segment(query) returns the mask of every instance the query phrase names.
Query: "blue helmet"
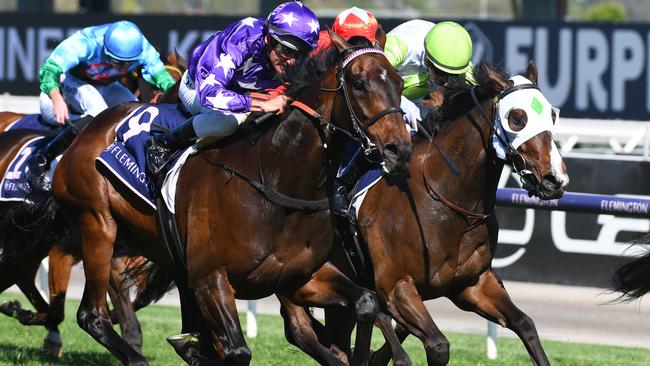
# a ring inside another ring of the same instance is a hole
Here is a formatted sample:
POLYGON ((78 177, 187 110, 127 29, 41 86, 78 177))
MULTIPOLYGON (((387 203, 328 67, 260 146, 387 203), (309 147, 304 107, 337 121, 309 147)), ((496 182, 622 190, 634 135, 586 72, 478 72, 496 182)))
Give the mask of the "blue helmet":
POLYGON ((120 61, 132 61, 137 59, 143 51, 143 42, 144 36, 138 27, 133 23, 129 21, 119 21, 110 25, 104 36, 104 52, 110 57, 120 61))
POLYGON ((312 10, 298 1, 292 1, 280 5, 273 10, 269 15, 266 22, 267 30, 268 34, 277 41, 288 47, 297 51, 308 52, 317 46, 320 29, 319 22, 317 17, 312 10))

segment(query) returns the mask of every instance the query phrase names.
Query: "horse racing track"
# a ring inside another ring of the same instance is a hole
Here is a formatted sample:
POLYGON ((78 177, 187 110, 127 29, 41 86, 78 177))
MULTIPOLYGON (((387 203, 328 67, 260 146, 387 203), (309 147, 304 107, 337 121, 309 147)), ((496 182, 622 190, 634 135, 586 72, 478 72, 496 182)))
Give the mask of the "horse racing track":
MULTIPOLYGON (((650 364, 650 350, 645 349, 544 341, 544 346, 553 365, 623 365, 638 366, 650 364)), ((180 317, 178 307, 154 305, 140 311, 138 315, 142 325, 144 337, 143 353, 151 360, 151 365, 178 365, 182 362, 166 342, 165 337, 178 331, 180 324, 180 317)), ((258 320, 260 327, 257 338, 247 339, 253 353, 252 365, 315 365, 315 362, 296 348, 288 344, 284 338, 282 321, 279 316, 261 315, 258 320)), ((499 338, 499 359, 492 361, 485 357, 485 336, 454 333, 448 335, 451 345, 451 365, 530 365, 529 357, 520 341, 513 338, 499 338)), ((22 327, 13 319, 2 317, 0 321, 0 365, 41 365, 49 360, 42 358, 39 348, 43 334, 41 327, 22 327)), ((66 319, 61 329, 66 349, 63 358, 55 364, 61 365, 119 365, 118 361, 94 341, 77 326, 74 317, 79 301, 69 301, 66 310, 66 319)), ((413 337, 409 337, 405 343, 406 349, 413 361, 414 365, 424 365, 426 361, 420 342, 413 337)), ((373 348, 377 348, 383 338, 376 331, 373 337, 373 348)), ((5 293, 0 296, 0 302, 15 298, 17 294, 5 293)), ((18 297, 22 303, 28 303, 24 297, 18 297)), ((241 321, 246 322, 243 315, 241 321)))

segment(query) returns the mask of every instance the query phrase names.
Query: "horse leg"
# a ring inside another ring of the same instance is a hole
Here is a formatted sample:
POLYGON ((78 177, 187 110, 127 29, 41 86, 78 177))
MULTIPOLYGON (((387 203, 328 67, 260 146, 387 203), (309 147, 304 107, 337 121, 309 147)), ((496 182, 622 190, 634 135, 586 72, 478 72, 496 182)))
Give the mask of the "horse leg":
POLYGON ((58 326, 64 321, 65 299, 70 277, 71 269, 76 261, 72 255, 65 252, 61 247, 54 245, 50 250, 48 254, 49 271, 48 272, 49 296, 49 306, 47 314, 47 321, 46 328, 48 332, 43 341, 42 351, 46 354, 58 358, 62 357, 63 353, 62 341, 58 326))
POLYGON ((510 329, 515 332, 524 344, 534 365, 550 365, 549 361, 542 347, 536 328, 532 319, 525 314, 513 304, 501 281, 494 272, 490 270, 483 273, 480 278, 478 283, 461 291, 458 295, 450 299, 460 308, 467 311, 472 311, 491 321, 499 324, 510 329))
POLYGON ((446 365, 449 360, 449 342, 433 321, 424 304, 418 292, 412 279, 409 277, 400 280, 396 282, 392 289, 388 291, 383 291, 378 288, 378 292, 388 294, 386 301, 387 308, 394 319, 404 327, 408 332, 421 340, 424 346, 427 357, 427 365, 446 365))
POLYGON ((224 359, 224 363, 228 365, 249 365, 251 360, 251 352, 246 343, 238 316, 235 300, 235 291, 228 280, 227 275, 223 270, 217 269, 196 281, 195 294, 197 302, 204 317, 210 325, 216 338, 215 343, 218 342, 222 348, 224 359))
MULTIPOLYGON (((324 330, 321 324, 310 316, 304 307, 298 306, 292 303, 284 296, 276 294, 281 304, 281 314, 284 320, 285 337, 290 343, 309 355, 320 364, 325 365, 347 365, 347 359, 342 359, 338 358, 327 348, 323 344, 324 330)), ((326 340, 324 343, 329 344, 326 340)))
POLYGON ((382 311, 379 311, 374 325, 379 328, 387 341, 378 350, 372 353, 370 360, 370 365, 377 366, 382 365, 387 365, 392 357, 393 363, 396 366, 410 366, 411 362, 410 358, 401 345, 408 335, 408 331, 398 324, 397 324, 396 328, 392 328, 391 317, 382 311))
POLYGON ((84 270, 86 281, 82 299, 77 314, 77 321, 80 327, 106 348, 125 365, 148 365, 146 359, 138 353, 113 329, 108 310, 106 296, 110 273, 110 266, 117 229, 115 221, 106 214, 86 212, 79 214, 79 226, 81 230, 84 270))
MULTIPOLYGON (((293 303, 305 306, 316 306, 325 307, 336 306, 354 309, 357 322, 357 330, 355 342, 355 347, 352 359, 352 365, 367 365, 369 358, 371 337, 373 324, 375 320, 378 308, 376 299, 373 293, 355 284, 330 263, 327 263, 313 275, 311 280, 292 295, 291 299, 293 303)), ((339 341, 346 342, 345 338, 331 338, 339 341)), ((349 342, 349 333, 346 334, 349 342)))
POLYGON ((129 290, 122 278, 122 274, 126 269, 124 257, 112 259, 108 292, 112 302, 113 308, 121 330, 123 339, 140 354, 142 346, 142 337, 141 328, 136 316, 135 311, 131 302, 129 290))

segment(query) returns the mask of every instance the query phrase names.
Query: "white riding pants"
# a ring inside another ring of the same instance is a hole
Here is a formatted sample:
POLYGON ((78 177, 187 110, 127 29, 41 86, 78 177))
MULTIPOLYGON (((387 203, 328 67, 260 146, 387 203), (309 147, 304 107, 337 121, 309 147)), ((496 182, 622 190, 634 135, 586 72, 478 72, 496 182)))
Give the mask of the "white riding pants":
MULTIPOLYGON (((133 93, 117 81, 111 83, 106 85, 93 85, 67 74, 60 84, 60 90, 63 97, 70 108, 70 117, 74 120, 89 115, 95 116, 107 108, 124 102, 137 101, 133 93)), ((47 94, 41 92, 39 100, 42 117, 48 122, 54 124, 56 123, 56 118, 54 114, 52 101, 47 94)))
POLYGON ((234 133, 241 123, 245 121, 249 113, 235 113, 224 111, 216 110, 203 106, 194 87, 194 83, 191 79, 186 71, 183 76, 179 89, 179 98, 188 112, 194 115, 192 124, 198 138, 211 137, 221 138, 226 137, 234 133))

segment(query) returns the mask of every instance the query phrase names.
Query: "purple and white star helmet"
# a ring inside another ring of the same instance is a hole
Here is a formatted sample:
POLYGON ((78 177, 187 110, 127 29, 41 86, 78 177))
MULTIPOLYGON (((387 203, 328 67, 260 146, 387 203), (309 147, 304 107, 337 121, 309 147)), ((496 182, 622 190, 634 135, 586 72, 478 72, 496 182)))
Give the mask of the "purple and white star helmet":
POLYGON ((284 3, 275 8, 268 16, 266 23, 268 34, 277 41, 294 50, 306 53, 310 51, 317 46, 320 29, 318 18, 313 11, 299 1, 293 1, 284 3))

